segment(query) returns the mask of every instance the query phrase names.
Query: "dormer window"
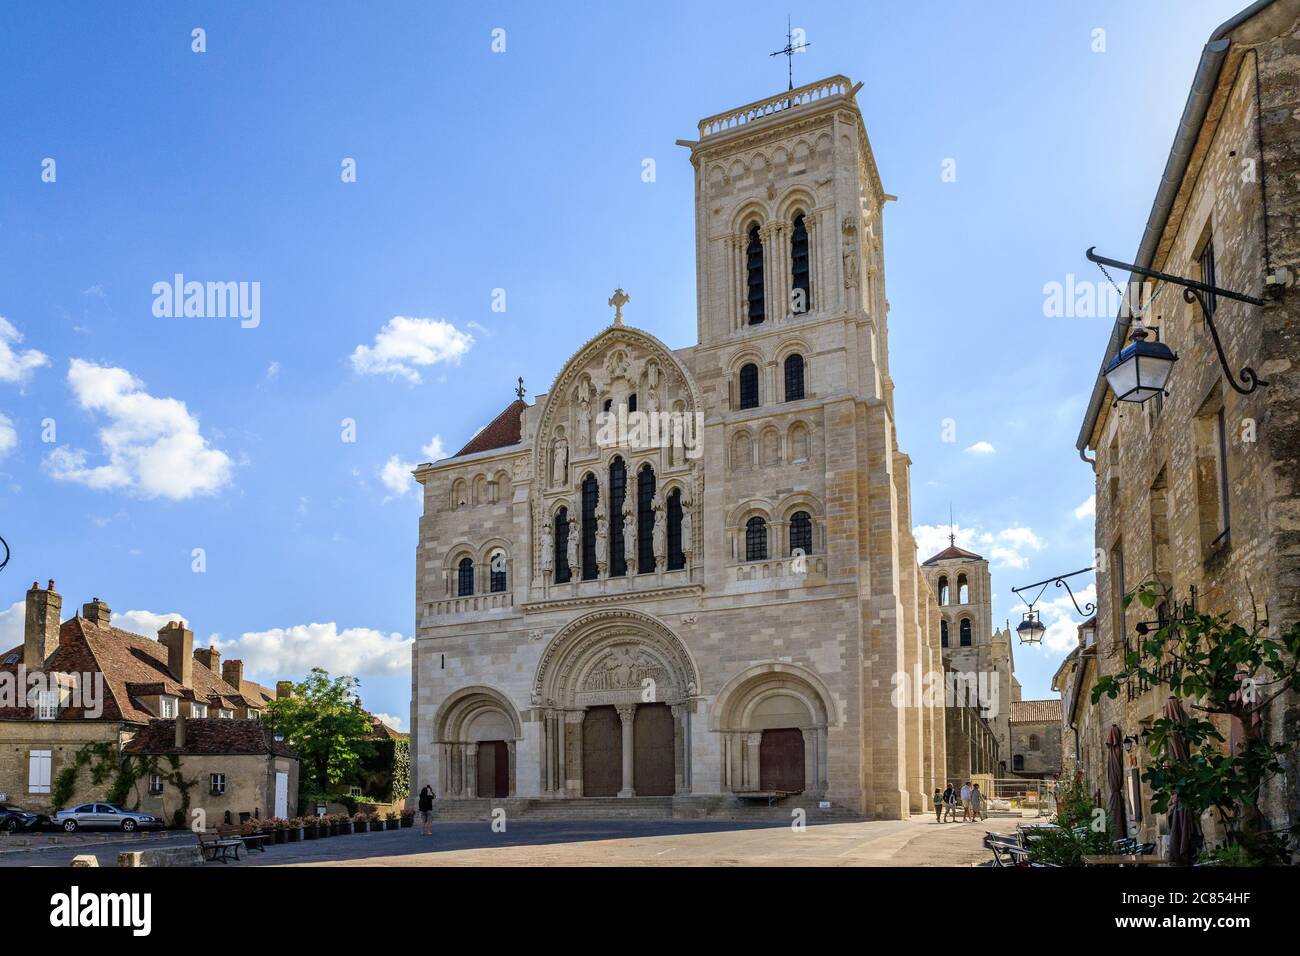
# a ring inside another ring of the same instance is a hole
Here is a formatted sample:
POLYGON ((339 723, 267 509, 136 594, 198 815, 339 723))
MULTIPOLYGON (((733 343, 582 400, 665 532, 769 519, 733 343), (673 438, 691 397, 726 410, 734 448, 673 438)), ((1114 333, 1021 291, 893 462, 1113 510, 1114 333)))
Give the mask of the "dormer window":
POLYGON ((218 712, 218 719, 234 719, 234 710, 226 708, 221 708, 218 712))
POLYGON ((191 702, 190 709, 190 716, 193 718, 204 718, 208 717, 208 704, 197 702, 191 702))
POLYGON ((177 717, 177 699, 173 697, 164 696, 160 698, 159 711, 161 719, 171 719, 177 717))
POLYGON ((57 718, 58 702, 58 693, 53 691, 41 691, 36 696, 36 720, 53 720, 57 718))

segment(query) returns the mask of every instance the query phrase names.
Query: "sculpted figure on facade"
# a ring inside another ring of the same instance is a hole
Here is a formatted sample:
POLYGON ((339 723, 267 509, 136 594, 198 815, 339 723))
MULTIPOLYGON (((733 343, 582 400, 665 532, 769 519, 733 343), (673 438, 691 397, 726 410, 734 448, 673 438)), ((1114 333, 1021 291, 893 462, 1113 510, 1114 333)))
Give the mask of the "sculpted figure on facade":
POLYGON ((543 572, 549 573, 553 570, 554 556, 554 537, 550 522, 546 522, 543 526, 542 532, 541 553, 541 565, 543 572))
POLYGON ((563 436, 562 429, 557 429, 557 438, 554 445, 552 483, 554 487, 561 487, 567 483, 568 450, 568 442, 563 436))
POLYGON ((624 559, 628 574, 634 573, 636 569, 637 547, 636 524, 635 513, 630 496, 625 499, 622 517, 624 559))
POLYGON ((577 518, 571 514, 568 518, 568 527, 566 556, 571 575, 575 578, 579 576, 580 568, 578 562, 578 544, 579 530, 577 518))

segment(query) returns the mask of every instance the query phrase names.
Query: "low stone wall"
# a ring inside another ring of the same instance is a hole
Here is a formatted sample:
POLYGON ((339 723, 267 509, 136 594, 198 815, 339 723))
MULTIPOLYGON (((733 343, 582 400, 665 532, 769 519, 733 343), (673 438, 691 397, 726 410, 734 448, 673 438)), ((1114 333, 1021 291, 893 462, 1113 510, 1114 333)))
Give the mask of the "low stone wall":
POLYGON ((118 867, 163 867, 202 866, 203 859, 200 847, 196 844, 185 845, 119 853, 118 858, 118 867))

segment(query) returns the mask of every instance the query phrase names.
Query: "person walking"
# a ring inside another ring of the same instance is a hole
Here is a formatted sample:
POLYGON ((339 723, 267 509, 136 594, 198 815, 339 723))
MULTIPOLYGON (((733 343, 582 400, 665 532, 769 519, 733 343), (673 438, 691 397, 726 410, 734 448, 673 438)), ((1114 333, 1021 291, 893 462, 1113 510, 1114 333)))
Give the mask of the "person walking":
POLYGON ((986 819, 983 811, 984 799, 977 782, 972 786, 971 799, 971 808, 974 820, 982 821, 986 819))
POLYGON ((969 822, 971 818, 971 796, 972 790, 970 781, 966 781, 961 788, 960 793, 963 814, 962 818, 963 822, 969 822))
POLYGON ((949 822, 955 818, 956 797, 956 791, 953 783, 949 782, 946 787, 943 793, 944 810, 943 817, 945 822, 949 822))
POLYGON ((431 787, 427 783, 420 792, 418 799, 418 807, 422 818, 422 835, 432 835, 432 812, 435 795, 431 787))
POLYGON ((935 812, 937 823, 941 823, 944 806, 944 800, 942 792, 936 787, 933 793, 932 800, 935 812))

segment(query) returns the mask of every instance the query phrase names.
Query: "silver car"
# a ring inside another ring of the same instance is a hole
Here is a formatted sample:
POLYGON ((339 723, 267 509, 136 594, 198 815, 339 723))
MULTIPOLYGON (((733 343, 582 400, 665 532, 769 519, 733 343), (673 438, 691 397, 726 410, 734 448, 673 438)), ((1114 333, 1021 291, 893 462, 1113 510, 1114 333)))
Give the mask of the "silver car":
POLYGON ((70 809, 58 811, 55 815, 55 825, 70 833, 82 828, 117 829, 127 832, 132 832, 139 828, 160 828, 163 824, 162 820, 150 814, 130 811, 115 805, 106 803, 87 803, 70 809))

